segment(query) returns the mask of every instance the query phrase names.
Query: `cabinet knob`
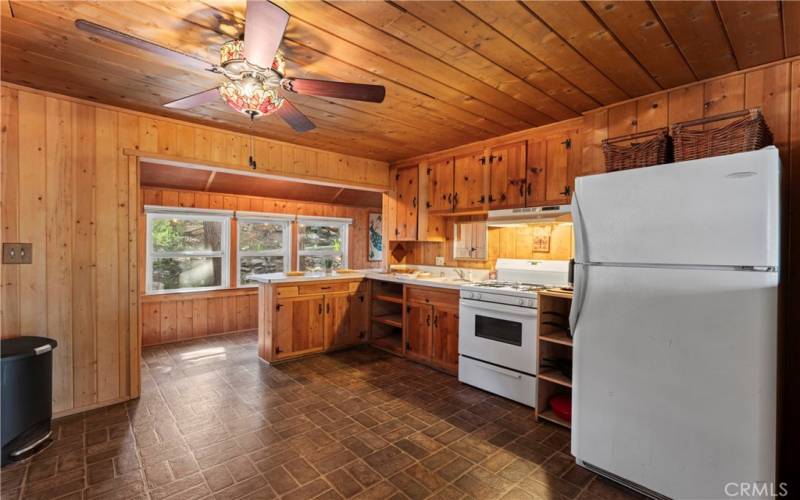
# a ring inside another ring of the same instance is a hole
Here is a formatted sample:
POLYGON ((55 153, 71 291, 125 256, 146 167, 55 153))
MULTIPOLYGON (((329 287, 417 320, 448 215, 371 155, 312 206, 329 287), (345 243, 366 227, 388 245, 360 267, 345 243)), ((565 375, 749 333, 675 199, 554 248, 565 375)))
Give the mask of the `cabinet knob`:
POLYGON ((405 346, 408 351, 412 350, 409 342, 406 342, 405 346))
POLYGON ((564 186, 564 190, 558 194, 560 194, 565 196, 569 196, 571 192, 571 190, 570 186, 564 186))

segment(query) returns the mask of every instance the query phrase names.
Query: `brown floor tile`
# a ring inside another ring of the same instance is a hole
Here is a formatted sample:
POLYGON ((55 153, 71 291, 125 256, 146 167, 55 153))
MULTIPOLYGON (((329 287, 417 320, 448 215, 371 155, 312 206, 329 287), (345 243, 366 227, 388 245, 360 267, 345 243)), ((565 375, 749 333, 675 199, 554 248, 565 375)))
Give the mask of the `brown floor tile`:
POLYGON ((348 498, 354 496, 363 490, 362 486, 344 469, 338 469, 326 475, 327 480, 343 497, 348 498))
POLYGON ((31 460, 2 469, 2 498, 99 498, 186 499, 213 498, 290 499, 325 498, 403 499, 412 498, 458 499, 463 498, 595 498, 602 500, 637 498, 635 494, 576 465, 569 453, 569 431, 534 420, 532 409, 461 384, 455 378, 373 349, 364 348, 311 357, 273 367, 256 358, 256 334, 248 333, 200 339, 143 349, 142 392, 140 399, 53 421, 54 442, 31 460), (201 360, 187 354, 208 347, 224 347, 226 358, 201 360))

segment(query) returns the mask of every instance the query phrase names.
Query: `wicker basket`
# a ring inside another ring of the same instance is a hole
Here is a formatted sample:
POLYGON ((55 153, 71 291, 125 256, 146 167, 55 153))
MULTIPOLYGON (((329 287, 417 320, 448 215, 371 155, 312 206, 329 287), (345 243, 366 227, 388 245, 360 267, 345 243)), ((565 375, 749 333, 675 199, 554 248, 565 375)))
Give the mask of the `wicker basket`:
POLYGON ((756 150, 771 145, 773 141, 773 137, 759 109, 749 109, 675 124, 672 129, 675 155, 675 161, 682 161, 756 150), (698 129, 690 130, 691 128, 715 122, 736 119, 736 121, 719 127, 706 130, 698 129))
POLYGON ((666 128, 608 139, 602 141, 606 171, 615 171, 662 164, 671 162, 672 157, 672 144, 666 128), (639 142, 635 141, 645 138, 650 138, 639 142), (626 145, 618 144, 622 142, 628 143, 626 145))

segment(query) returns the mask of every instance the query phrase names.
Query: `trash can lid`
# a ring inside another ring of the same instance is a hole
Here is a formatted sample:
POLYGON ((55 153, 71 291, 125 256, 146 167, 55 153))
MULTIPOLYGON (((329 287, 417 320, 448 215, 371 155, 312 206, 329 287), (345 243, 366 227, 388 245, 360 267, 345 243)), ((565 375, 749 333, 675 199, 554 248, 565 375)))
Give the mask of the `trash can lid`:
POLYGON ((19 358, 43 354, 52 350, 57 346, 57 341, 46 337, 30 336, 23 336, 14 338, 2 339, 0 343, 1 360, 8 361, 15 358, 19 358))

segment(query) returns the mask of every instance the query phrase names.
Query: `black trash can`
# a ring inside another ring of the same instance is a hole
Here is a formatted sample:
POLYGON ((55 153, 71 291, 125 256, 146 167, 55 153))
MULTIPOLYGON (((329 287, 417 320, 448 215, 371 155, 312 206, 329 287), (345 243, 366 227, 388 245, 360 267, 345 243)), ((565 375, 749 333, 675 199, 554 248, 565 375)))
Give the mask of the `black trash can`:
POLYGON ((0 394, 2 415, 0 423, 0 432, 2 436, 2 465, 28 456, 50 439, 52 411, 52 350, 58 345, 55 340, 43 337, 24 336, 0 341, 1 360, 0 358, 1 380, 0 394))

